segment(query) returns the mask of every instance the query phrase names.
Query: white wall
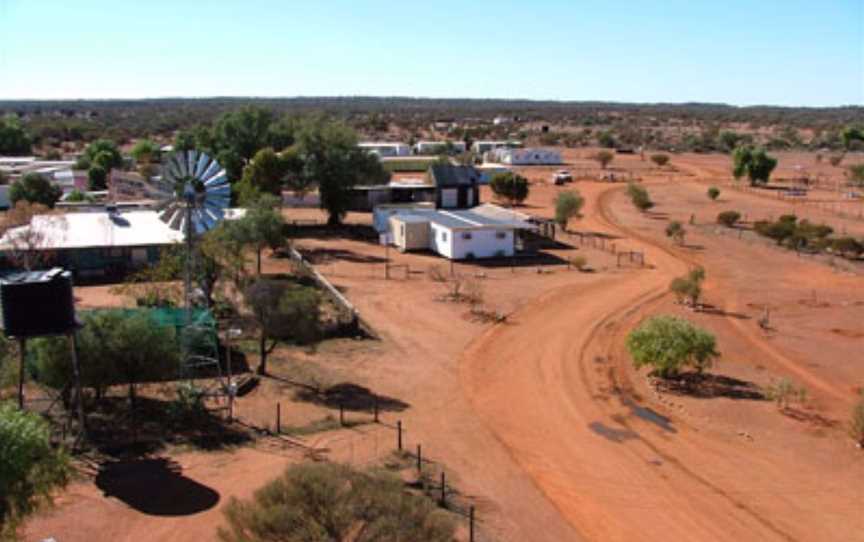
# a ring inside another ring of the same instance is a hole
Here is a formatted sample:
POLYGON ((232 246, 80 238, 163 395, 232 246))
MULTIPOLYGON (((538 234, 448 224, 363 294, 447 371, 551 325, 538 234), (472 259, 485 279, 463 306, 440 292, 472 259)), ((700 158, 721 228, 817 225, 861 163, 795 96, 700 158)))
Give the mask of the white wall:
POLYGON ((453 254, 454 232, 448 228, 434 223, 430 223, 431 230, 430 233, 430 249, 435 252, 452 260, 453 254))
POLYGON ((503 255, 511 257, 514 253, 514 239, 512 230, 499 230, 491 229, 475 229, 468 231, 454 231, 452 236, 453 240, 453 248, 451 258, 456 259, 464 259, 468 253, 472 253, 475 258, 489 258, 503 255), (470 234, 471 239, 465 239, 462 234, 470 234), (503 238, 497 238, 499 233, 503 234, 503 238))

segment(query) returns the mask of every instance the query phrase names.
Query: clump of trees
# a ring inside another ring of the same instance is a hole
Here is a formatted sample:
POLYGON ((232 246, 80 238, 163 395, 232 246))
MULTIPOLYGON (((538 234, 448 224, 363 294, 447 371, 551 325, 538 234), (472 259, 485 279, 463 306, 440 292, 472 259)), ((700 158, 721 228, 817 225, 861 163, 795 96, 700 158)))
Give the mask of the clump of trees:
POLYGON ((664 379, 674 378, 687 368, 693 368, 699 373, 710 367, 715 359, 720 355, 716 347, 716 340, 713 335, 683 319, 666 315, 652 317, 633 330, 627 337, 626 345, 636 368, 647 366, 652 368, 652 374, 664 379))
POLYGON ((602 169, 606 169, 610 163, 614 160, 615 155, 610 151, 605 150, 601 150, 593 154, 591 157, 593 159, 599 163, 602 169))
POLYGON ((764 148, 757 148, 750 145, 744 145, 736 148, 733 153, 733 175, 736 180, 746 176, 752 185, 766 184, 769 182, 770 176, 777 164, 777 160, 768 155, 764 148))
POLYGON ((864 187, 864 164, 856 164, 848 166, 848 176, 853 185, 860 187, 864 187))
POLYGON ((1 403, 0 408, 0 539, 16 539, 15 532, 21 521, 47 500, 54 489, 65 485, 69 479, 71 471, 67 454, 61 449, 55 449, 50 442, 50 429, 47 423, 37 414, 20 410, 9 403, 1 403))
POLYGON ((686 275, 673 279, 670 284, 669 289, 676 297, 678 302, 688 304, 695 309, 698 305, 702 292, 702 284, 705 279, 705 270, 700 266, 689 271, 686 275))
POLYGON ((19 156, 31 154, 32 144, 32 140, 30 136, 26 131, 16 115, 9 114, 0 118, 0 155, 19 156))
POLYGON ((646 211, 654 207, 654 202, 652 201, 648 192, 644 187, 634 182, 629 182, 627 189, 627 193, 635 207, 642 212, 646 211))
POLYGON ((833 228, 824 224, 814 224, 805 219, 800 222, 794 214, 781 215, 777 221, 764 220, 754 222, 754 231, 758 234, 776 241, 778 245, 797 250, 821 250, 831 245, 827 238, 833 233, 833 228))
POLYGON ((559 192, 555 199, 555 221, 560 227, 566 231, 567 225, 570 219, 578 217, 585 202, 584 197, 576 190, 559 192))
POLYGON ((37 173, 27 173, 20 179, 16 181, 10 186, 9 193, 9 197, 10 201, 13 206, 22 201, 37 204, 43 205, 49 208, 53 208, 62 195, 62 189, 51 183, 48 179, 37 173))
POLYGON ((105 190, 107 187, 107 179, 112 169, 119 169, 123 167, 123 158, 115 142, 107 139, 98 139, 87 146, 83 154, 76 165, 76 169, 84 169, 88 170, 88 178, 90 190, 105 190))
POLYGON ((712 186, 707 191, 707 197, 713 201, 716 201, 720 195, 721 192, 719 188, 712 186))
POLYGON ((295 541, 306 540, 352 540, 361 541, 408 540, 422 542, 449 542, 455 539, 455 525, 443 510, 438 509, 430 499, 407 491, 404 482, 395 475, 382 471, 363 472, 348 466, 325 462, 319 463, 310 462, 289 467, 280 477, 259 489, 249 501, 241 501, 233 497, 224 510, 228 526, 219 530, 219 537, 224 542, 269 542, 275 540, 295 541))
POLYGON ((496 196, 507 201, 509 205, 520 204, 528 197, 529 191, 529 184, 527 179, 520 175, 510 172, 504 172, 494 175, 490 182, 490 187, 496 196))
POLYGON ((738 211, 731 210, 720 212, 717 216, 717 223, 725 226, 731 228, 735 226, 741 218, 741 215, 738 211))
POLYGON ((680 245, 683 245, 686 235, 686 231, 681 222, 676 220, 677 221, 671 221, 667 226, 665 230, 666 235, 680 245))
POLYGON ((130 151, 131 156, 135 162, 139 174, 147 180, 154 175, 156 171, 156 166, 161 160, 161 151, 160 146, 148 139, 143 139, 136 142, 130 151))

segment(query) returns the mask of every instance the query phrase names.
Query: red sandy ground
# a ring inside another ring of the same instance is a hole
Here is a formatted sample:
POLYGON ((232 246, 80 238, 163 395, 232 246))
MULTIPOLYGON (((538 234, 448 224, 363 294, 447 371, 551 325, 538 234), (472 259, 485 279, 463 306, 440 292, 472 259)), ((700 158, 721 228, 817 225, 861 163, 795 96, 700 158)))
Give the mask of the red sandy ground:
MULTIPOLYGON (((558 265, 539 275, 534 268, 490 269, 459 265, 458 272, 481 277, 486 305, 511 314, 505 325, 472 322, 464 305, 435 301, 445 288, 424 276, 430 265, 448 266, 432 256, 389 252, 395 263, 409 264, 408 279, 383 280, 382 247, 343 239, 302 239, 300 248, 333 250, 321 268, 347 295, 381 336, 381 342, 323 345, 316 353, 285 351, 273 372, 315 374, 327 382, 351 381, 410 404, 405 412, 383 414, 385 423, 404 420, 409 448, 421 442, 426 455, 447 465, 456 487, 476 501, 484 540, 864 540, 864 458, 845 435, 845 424, 857 389, 864 385, 861 277, 767 246, 713 233, 709 223, 720 209, 740 209, 757 216, 786 212, 792 205, 772 198, 725 188, 719 202, 711 203, 704 194, 707 185, 727 182, 728 157, 675 155, 672 170, 657 171, 637 156, 617 156, 613 168, 642 176, 658 206, 649 216, 634 212, 617 184, 581 182, 574 184, 588 200, 583 218, 571 227, 614 235, 617 248, 644 250, 650 269, 618 269, 612 256, 593 249, 557 252, 562 256, 585 254, 596 273, 579 273, 558 265), (810 401, 782 415, 771 402, 727 397, 704 399, 654 392, 642 372, 633 371, 623 345, 625 333, 648 314, 678 313, 716 333, 723 357, 711 372, 762 386, 784 376, 807 388, 810 401), (698 263, 708 270, 705 298, 716 310, 695 314, 674 304, 665 290, 670 280, 698 263), (662 233, 668 219, 681 219, 688 231, 685 247, 673 246, 662 233), (771 332, 762 332, 755 322, 765 305, 772 307, 771 332), (694 213, 697 225, 686 225, 694 213)), ((290 462, 304 459, 304 449, 266 439, 236 452, 175 452, 186 476, 219 492, 219 505, 201 513, 179 517, 149 516, 101 493, 89 480, 76 483, 58 498, 58 506, 27 523, 27 540, 56 536, 60 542, 83 540, 213 540, 221 506, 232 496, 246 497, 290 462)), ((364 465, 393 447, 394 436, 388 426, 364 426, 291 440, 293 444, 329 449, 332 458, 364 465)), ((285 400, 293 421, 319 417, 322 411, 290 402, 290 390, 268 383, 240 401, 241 415, 266 421, 275 400, 285 400)), ((527 209, 551 217, 551 200, 561 188, 549 185, 550 168, 525 168, 534 182, 527 209)), ((588 169, 587 151, 566 151, 571 167, 588 169)), ((101 303, 105 290, 78 289, 82 302, 101 303)), ((858 233, 862 223, 825 214, 824 219, 858 233)), ((807 157, 782 156, 781 172, 807 157)), ((267 259, 267 271, 284 270, 285 261, 267 259)), ((289 216, 321 216, 309 211, 288 211, 289 216)))

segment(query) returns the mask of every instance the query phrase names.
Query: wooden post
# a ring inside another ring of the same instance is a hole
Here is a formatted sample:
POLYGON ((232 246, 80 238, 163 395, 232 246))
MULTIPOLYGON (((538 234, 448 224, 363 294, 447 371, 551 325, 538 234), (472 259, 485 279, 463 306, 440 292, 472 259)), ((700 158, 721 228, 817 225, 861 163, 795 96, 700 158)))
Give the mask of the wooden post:
POLYGON ((417 444, 417 466, 418 474, 422 474, 422 449, 420 444, 417 444))
POLYGON ((19 409, 24 410, 24 384, 26 349, 26 339, 22 337, 19 341, 19 352, 20 350, 19 362, 18 397, 18 403, 19 409))
POLYGON ((469 507, 469 542, 475 542, 475 508, 473 505, 469 507))
POLYGON ((374 401, 373 405, 374 413, 374 422, 377 423, 379 422, 379 403, 377 395, 374 395, 374 401))
POLYGON ((403 447, 402 430, 402 421, 400 420, 398 421, 397 422, 397 447, 398 451, 402 451, 403 447))
POLYGON ((446 506, 446 482, 445 473, 442 469, 441 476, 441 481, 440 500, 440 504, 442 507, 446 506))
POLYGON ((344 406, 340 401, 339 408, 339 415, 340 425, 343 426, 345 425, 344 416, 344 406))
POLYGON ((276 409, 276 432, 277 434, 281 434, 281 403, 277 402, 276 409))

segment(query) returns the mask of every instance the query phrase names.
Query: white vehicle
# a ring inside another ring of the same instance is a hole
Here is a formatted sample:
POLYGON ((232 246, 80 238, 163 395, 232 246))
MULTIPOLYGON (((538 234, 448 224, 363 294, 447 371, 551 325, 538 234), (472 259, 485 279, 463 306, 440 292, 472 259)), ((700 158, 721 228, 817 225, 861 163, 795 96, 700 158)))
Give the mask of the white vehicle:
POLYGON ((559 170, 553 174, 553 181, 555 185, 562 185, 568 182, 572 182, 572 176, 569 171, 565 170, 559 170))

